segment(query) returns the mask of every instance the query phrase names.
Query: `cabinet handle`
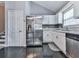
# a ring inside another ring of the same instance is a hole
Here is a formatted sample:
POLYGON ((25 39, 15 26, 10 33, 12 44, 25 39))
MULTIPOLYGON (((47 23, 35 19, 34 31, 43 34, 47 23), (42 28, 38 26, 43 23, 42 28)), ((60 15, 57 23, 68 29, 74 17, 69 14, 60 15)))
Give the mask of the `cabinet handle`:
POLYGON ((55 37, 58 38, 58 36, 55 37))
POLYGON ((47 36, 49 36, 48 33, 47 36))
POLYGON ((19 32, 22 32, 20 29, 19 32))

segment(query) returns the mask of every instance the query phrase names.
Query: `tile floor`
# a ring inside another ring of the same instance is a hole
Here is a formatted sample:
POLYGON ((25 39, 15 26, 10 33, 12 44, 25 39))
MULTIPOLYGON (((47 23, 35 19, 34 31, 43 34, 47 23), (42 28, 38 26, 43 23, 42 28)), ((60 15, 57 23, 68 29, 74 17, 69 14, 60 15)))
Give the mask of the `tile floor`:
POLYGON ((66 58, 66 57, 63 53, 50 50, 50 49, 47 44, 42 45, 44 46, 36 47, 26 47, 28 48, 24 47, 12 47, 2 48, 0 51, 0 58, 66 58))

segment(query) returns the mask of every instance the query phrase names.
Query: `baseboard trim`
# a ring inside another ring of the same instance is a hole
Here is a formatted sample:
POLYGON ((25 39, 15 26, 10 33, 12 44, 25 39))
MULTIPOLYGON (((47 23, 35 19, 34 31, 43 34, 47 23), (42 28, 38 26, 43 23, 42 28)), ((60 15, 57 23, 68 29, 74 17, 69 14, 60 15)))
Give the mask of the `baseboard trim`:
POLYGON ((35 47, 37 48, 38 47, 42 47, 42 45, 30 45, 26 47, 30 48, 33 47, 31 48, 35 47))

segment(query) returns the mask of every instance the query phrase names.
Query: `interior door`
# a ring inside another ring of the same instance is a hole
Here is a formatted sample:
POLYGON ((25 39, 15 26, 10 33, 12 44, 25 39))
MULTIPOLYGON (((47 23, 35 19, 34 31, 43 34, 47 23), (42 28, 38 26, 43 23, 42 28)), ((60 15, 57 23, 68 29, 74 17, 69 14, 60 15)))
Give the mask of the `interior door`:
POLYGON ((14 26, 15 26, 14 22, 15 17, 14 16, 15 14, 13 10, 8 10, 8 46, 14 46, 14 43, 13 43, 15 39, 15 35, 13 34, 15 34, 15 30, 14 26), (13 24, 14 24, 14 25, 13 25, 13 24))
MULTIPOLYGON (((16 34, 16 39, 18 42, 17 46, 18 44, 18 46, 22 46, 26 45, 26 38, 24 36, 26 35, 23 33, 27 33, 24 31, 27 31, 23 29, 25 28, 24 25, 24 21, 23 17, 24 19, 23 15, 24 17, 23 12, 22 10, 18 10, 14 12, 16 12, 15 16, 16 15, 15 17, 16 21, 15 19, 16 27, 16 32, 15 30, 16 34)), ((17 42, 16 41, 16 43, 17 43, 17 42)))
POLYGON ((24 38, 24 34, 23 36, 24 32, 23 30, 24 30, 23 17, 23 11, 19 10, 8 10, 8 45, 11 46, 23 46, 27 43, 26 42, 24 38))

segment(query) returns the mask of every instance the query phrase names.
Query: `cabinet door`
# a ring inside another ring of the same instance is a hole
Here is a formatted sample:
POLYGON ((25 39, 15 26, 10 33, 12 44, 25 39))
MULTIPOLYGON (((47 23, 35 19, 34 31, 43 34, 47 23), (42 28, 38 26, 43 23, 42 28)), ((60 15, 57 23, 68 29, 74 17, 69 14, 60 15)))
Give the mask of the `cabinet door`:
POLYGON ((53 16, 49 15, 48 18, 49 24, 53 24, 54 20, 53 21, 53 16))
POLYGON ((43 24, 48 24, 50 22, 48 20, 48 16, 43 16, 43 24))
POLYGON ((43 31, 43 42, 48 42, 49 37, 48 32, 49 31, 43 31))
POLYGON ((49 37, 48 42, 53 42, 53 40, 51 39, 53 39, 52 35, 52 31, 48 31, 48 39, 49 37))
POLYGON ((57 38, 58 41, 57 42, 58 47, 66 54, 66 44, 65 33, 56 33, 58 34, 56 38, 57 38))
POLYGON ((52 32, 52 40, 55 44, 56 42, 56 32, 52 32))
POLYGON ((66 54, 66 43, 65 34, 63 33, 58 33, 57 31, 56 36, 55 44, 66 54))
POLYGON ((57 21, 55 17, 57 16, 53 15, 50 15, 49 17, 48 15, 49 23, 50 24, 57 24, 57 21))
POLYGON ((52 37, 51 33, 53 32, 50 31, 43 31, 43 42, 52 42, 52 37))
POLYGON ((62 12, 59 12, 58 15, 58 23, 61 24, 63 23, 62 18, 62 12))

